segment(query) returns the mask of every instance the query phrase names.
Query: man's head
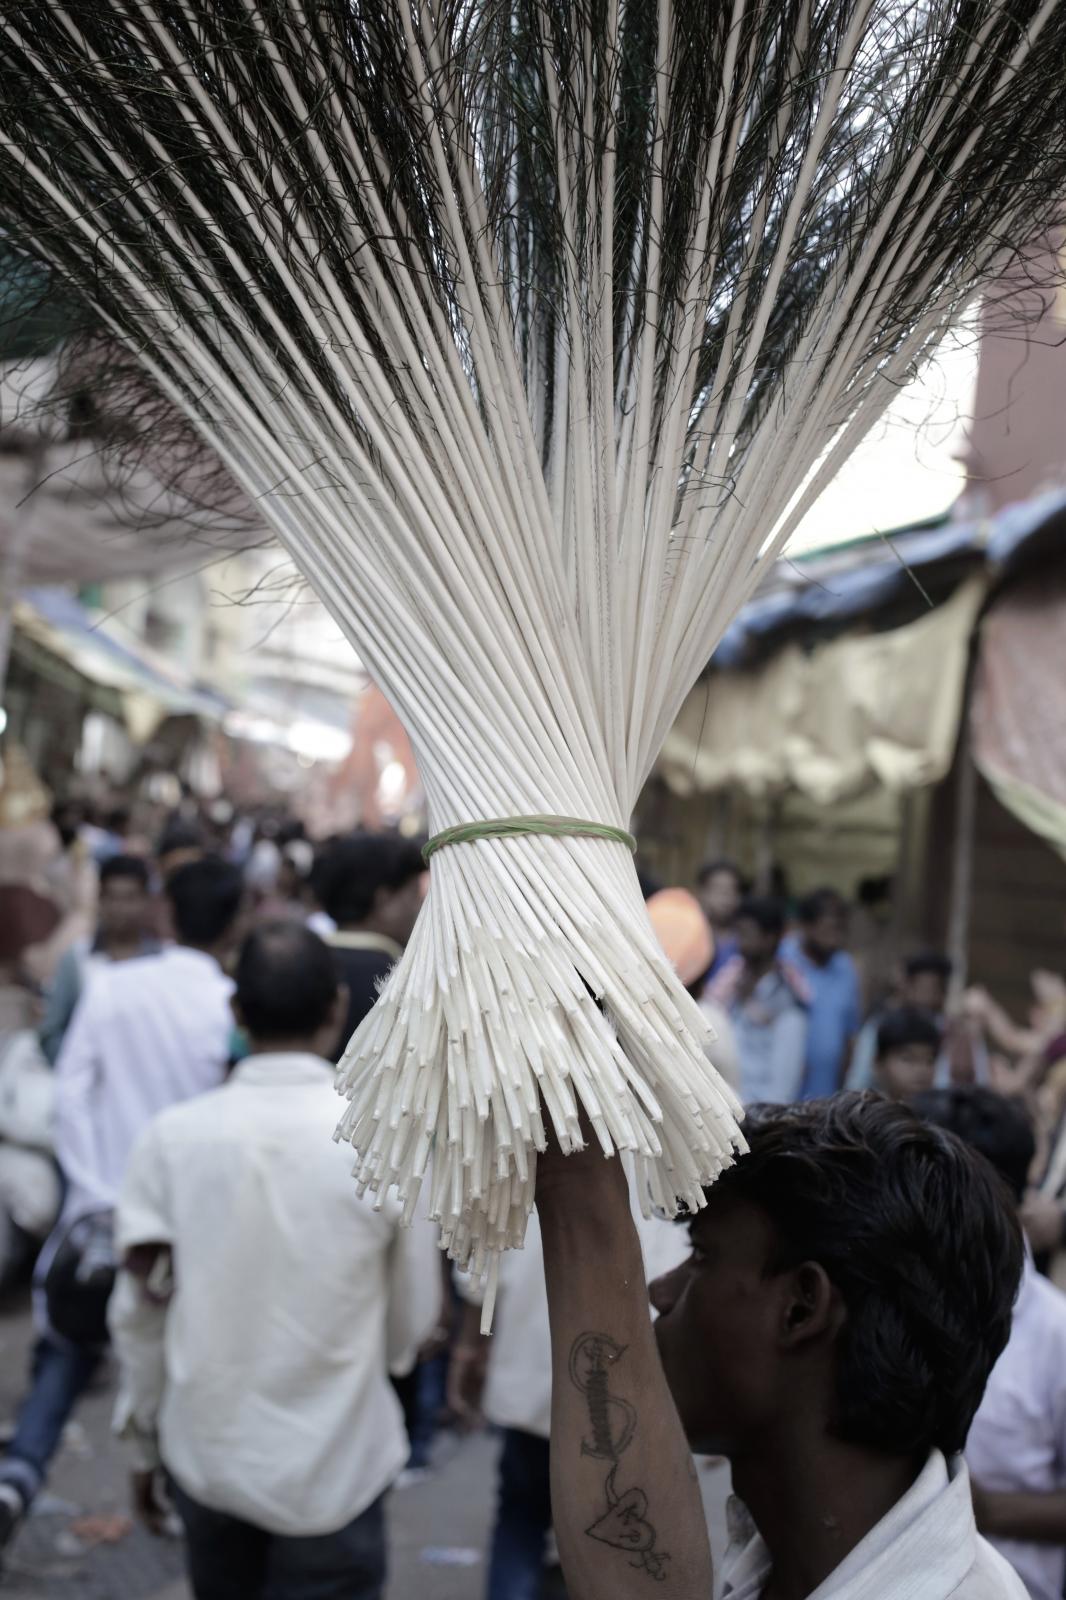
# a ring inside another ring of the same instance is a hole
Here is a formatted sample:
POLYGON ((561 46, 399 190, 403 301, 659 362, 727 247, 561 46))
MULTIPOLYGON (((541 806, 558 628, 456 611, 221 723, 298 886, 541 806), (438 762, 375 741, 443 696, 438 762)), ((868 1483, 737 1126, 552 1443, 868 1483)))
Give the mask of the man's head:
POLYGON ((149 875, 147 865, 141 858, 125 855, 118 855, 105 860, 100 869, 97 919, 98 935, 105 947, 109 944, 131 944, 143 937, 147 923, 149 906, 149 875))
POLYGON ((700 870, 697 879, 697 897, 712 927, 720 931, 731 927, 741 899, 743 884, 739 869, 733 862, 725 860, 707 862, 700 870))
POLYGON ((734 923, 734 930, 740 955, 752 966, 765 967, 774 959, 784 931, 786 919, 784 906, 780 901, 766 897, 750 897, 741 901, 734 923))
POLYGON ((320 904, 341 929, 364 929, 386 935, 404 946, 410 938, 422 902, 422 878, 425 868, 418 845, 398 835, 361 832, 332 840, 323 850, 312 874, 312 884, 320 904))
POLYGON ((240 869, 218 857, 207 856, 178 867, 166 881, 165 888, 175 937, 179 943, 208 951, 221 959, 233 949, 241 937, 241 922, 244 909, 244 884, 240 869))
POLYGON ((131 819, 129 809, 124 806, 120 805, 109 809, 103 814, 102 825, 107 831, 118 837, 125 837, 129 831, 131 819))
POLYGON ((249 933, 242 946, 235 972, 234 1014, 247 1033, 255 1053, 298 1050, 329 1058, 334 1051, 347 1006, 347 992, 338 983, 333 957, 324 942, 303 924, 290 919, 264 924, 249 933))
POLYGON ((903 999, 907 1005, 938 1014, 944 1011, 947 1001, 948 990, 952 974, 952 961, 945 955, 934 952, 928 952, 911 957, 906 963, 904 970, 903 999))
POLYGON ((707 1207, 690 1220, 693 1254, 687 1263, 652 1286, 652 1300, 661 1313, 655 1329, 664 1368, 690 1440, 755 1464, 786 1438, 803 1452, 836 1442, 920 1464, 934 1446, 949 1454, 961 1448, 991 1369, 1008 1337, 1023 1256, 1020 1228, 996 1175, 958 1139, 877 1095, 842 1094, 826 1100, 749 1111, 744 1130, 751 1149, 707 1191, 707 1207))
POLYGON ((942 1041, 941 1029, 933 1013, 912 1007, 903 1007, 886 1013, 877 1030, 876 1069, 879 1088, 892 1099, 903 1100, 932 1088, 936 1063, 942 1041))
POLYGON ((933 1090, 916 1097, 911 1103, 912 1110, 925 1121, 946 1129, 985 1158, 1005 1182, 1018 1203, 1025 1195, 1036 1148, 1032 1122, 1022 1102, 996 1093, 984 1087, 967 1086, 933 1090))
POLYGON ((843 947, 847 932, 847 906, 842 896, 832 888, 822 888, 804 897, 797 908, 802 942, 807 953, 815 962, 826 963, 843 947))
POLYGON ((167 824, 156 846, 156 859, 161 879, 165 883, 173 873, 183 866, 203 858, 206 852, 206 844, 203 831, 198 824, 175 817, 167 824))

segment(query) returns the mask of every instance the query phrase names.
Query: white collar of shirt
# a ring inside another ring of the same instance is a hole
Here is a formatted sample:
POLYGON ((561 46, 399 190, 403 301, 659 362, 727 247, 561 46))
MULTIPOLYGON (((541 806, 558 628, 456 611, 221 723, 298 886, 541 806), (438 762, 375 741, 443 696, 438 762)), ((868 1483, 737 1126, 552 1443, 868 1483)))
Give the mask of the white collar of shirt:
MULTIPOLYGON (((946 1600, 974 1565, 977 1539, 969 1478, 960 1456, 949 1462, 935 1449, 912 1487, 810 1596, 807 1600, 946 1600)), ((771 1557, 763 1540, 757 1535, 741 1552, 725 1577, 724 1600, 758 1600, 772 1567, 771 1557)))
POLYGON ((199 966, 225 976, 221 965, 215 956, 204 950, 187 945, 173 944, 166 947, 157 954, 169 964, 182 963, 192 967, 199 966))
POLYGON ((403 954, 403 948, 398 942, 386 935, 372 932, 350 931, 336 930, 328 935, 326 941, 331 947, 339 949, 374 951, 387 955, 395 962, 399 960, 403 954))
POLYGON ((268 1087, 331 1084, 336 1070, 333 1064, 318 1056, 308 1052, 263 1052, 250 1055, 238 1064, 230 1075, 230 1082, 245 1086, 268 1087))

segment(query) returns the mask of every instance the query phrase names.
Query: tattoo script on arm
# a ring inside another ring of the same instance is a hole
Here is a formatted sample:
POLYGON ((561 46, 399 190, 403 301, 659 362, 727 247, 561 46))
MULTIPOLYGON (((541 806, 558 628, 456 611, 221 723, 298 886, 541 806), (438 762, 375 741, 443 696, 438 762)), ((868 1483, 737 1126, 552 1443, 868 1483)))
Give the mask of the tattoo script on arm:
POLYGON ((610 1463, 604 1483, 606 1509, 585 1531, 587 1536, 629 1555, 632 1567, 644 1570, 657 1583, 666 1580, 670 1555, 657 1549, 657 1531, 648 1518, 648 1502, 646 1492, 636 1485, 620 1489, 617 1482, 620 1459, 634 1438, 638 1418, 633 1406, 610 1391, 611 1369, 622 1359, 627 1349, 603 1333, 584 1332, 575 1340, 570 1350, 569 1373, 572 1382, 585 1398, 591 1432, 582 1439, 581 1454, 610 1463))

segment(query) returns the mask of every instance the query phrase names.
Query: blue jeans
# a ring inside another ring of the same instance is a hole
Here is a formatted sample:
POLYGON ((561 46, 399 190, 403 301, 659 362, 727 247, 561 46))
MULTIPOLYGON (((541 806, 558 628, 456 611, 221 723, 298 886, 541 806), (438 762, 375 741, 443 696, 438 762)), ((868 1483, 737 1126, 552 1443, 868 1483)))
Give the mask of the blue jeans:
POLYGON ((434 1358, 430 1361, 418 1363, 406 1376, 391 1378, 392 1386, 402 1406, 409 1447, 407 1467, 413 1469, 427 1469, 430 1464, 431 1447, 437 1430, 437 1417, 441 1406, 444 1386, 440 1378, 441 1358, 434 1358))
POLYGON ((491 1542, 487 1600, 538 1600, 543 1580, 545 1544, 552 1522, 551 1513, 548 1440, 517 1429, 503 1429, 503 1445, 499 1461, 497 1514, 491 1542))
POLYGON ((329 1535, 301 1537, 277 1536, 236 1517, 203 1507, 172 1481, 171 1492, 185 1529, 188 1573, 195 1600, 382 1600, 386 1578, 385 1495, 381 1497, 346 1526, 329 1535))
POLYGON ((38 1339, 33 1352, 30 1387, 20 1406, 14 1434, 0 1463, 0 1481, 14 1485, 28 1506, 42 1485, 68 1420, 99 1365, 103 1352, 100 1346, 80 1346, 45 1333, 38 1339))

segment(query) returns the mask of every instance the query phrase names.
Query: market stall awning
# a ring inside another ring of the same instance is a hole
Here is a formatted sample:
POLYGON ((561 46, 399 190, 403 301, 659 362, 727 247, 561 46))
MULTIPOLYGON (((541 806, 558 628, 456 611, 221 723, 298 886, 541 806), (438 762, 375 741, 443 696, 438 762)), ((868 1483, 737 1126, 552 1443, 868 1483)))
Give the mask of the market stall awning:
POLYGON ((692 691, 664 745, 657 770, 674 791, 683 794, 737 788, 757 798, 793 789, 822 805, 860 794, 875 784, 899 792, 938 782, 950 769, 962 705, 970 640, 987 587, 986 576, 976 573, 949 600, 904 627, 876 633, 849 634, 806 652, 793 643, 754 671, 712 672, 692 691))
POLYGON ((792 634, 822 631, 829 635, 911 598, 945 598, 969 572, 980 569, 1000 577, 1024 557, 1039 553, 1041 546, 1061 546, 1066 530, 1066 495, 1057 490, 1004 509, 992 519, 956 522, 947 518, 864 538, 843 545, 781 560, 725 633, 712 661, 715 669, 737 668, 763 658, 792 634))
POLYGON ((1002 801, 1024 824, 1066 855, 1066 572, 1043 573, 1015 584, 991 606, 980 627, 980 646, 971 711, 972 746, 975 762, 1002 801))
POLYGON ((219 721, 228 707, 216 696, 169 676, 156 665, 97 626, 78 598, 60 589, 42 588, 26 591, 15 604, 14 621, 17 632, 40 650, 48 653, 93 684, 116 693, 131 736, 138 741, 148 737, 165 716, 191 714, 213 722, 219 721))

